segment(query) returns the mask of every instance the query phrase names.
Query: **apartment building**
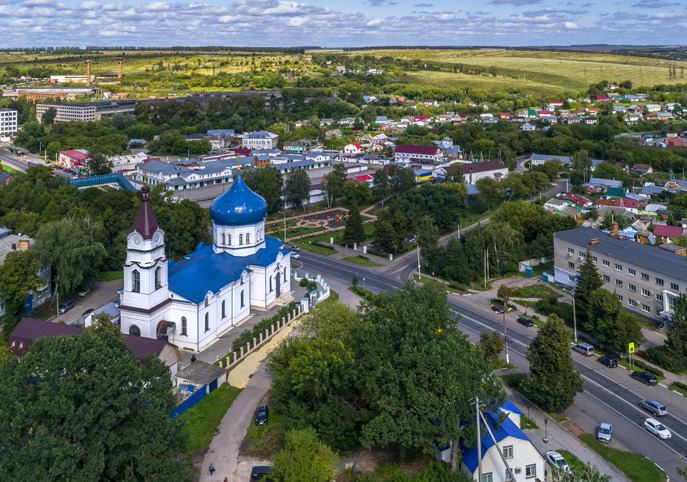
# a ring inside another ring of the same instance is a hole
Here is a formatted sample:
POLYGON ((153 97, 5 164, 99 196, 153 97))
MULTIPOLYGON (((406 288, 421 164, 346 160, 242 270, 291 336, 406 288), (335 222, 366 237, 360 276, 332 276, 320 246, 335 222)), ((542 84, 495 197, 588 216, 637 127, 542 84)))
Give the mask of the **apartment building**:
POLYGON ((96 116, 96 106, 91 103, 76 103, 72 104, 36 104, 36 117, 39 122, 42 122, 42 118, 46 111, 53 107, 56 111, 54 122, 89 121, 95 120, 96 116))
POLYGON ((9 109, 0 108, 0 136, 5 136, 17 132, 18 122, 18 111, 9 109))
POLYGON ((677 297, 681 293, 687 293, 687 258, 684 251, 671 251, 635 242, 619 233, 615 222, 609 233, 589 228, 580 228, 554 233, 554 273, 556 282, 572 288, 575 286, 580 267, 588 250, 604 282, 604 288, 615 294, 627 310, 641 316, 657 320, 671 317, 674 311, 677 297))
POLYGON ((258 131, 256 132, 252 132, 239 136, 241 143, 241 147, 252 149, 273 149, 277 147, 278 141, 278 135, 265 131, 258 131))

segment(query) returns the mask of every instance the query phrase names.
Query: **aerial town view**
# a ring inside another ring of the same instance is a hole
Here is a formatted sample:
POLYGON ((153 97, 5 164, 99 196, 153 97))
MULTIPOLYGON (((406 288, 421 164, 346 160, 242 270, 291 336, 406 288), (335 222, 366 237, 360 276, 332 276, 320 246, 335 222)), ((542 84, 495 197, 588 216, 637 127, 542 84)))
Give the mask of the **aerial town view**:
POLYGON ((296 482, 687 482, 687 7, 684 1, 495 0, 480 2, 397 0, 236 0, 202 3, 0 0, 0 190, 0 481, 296 482))

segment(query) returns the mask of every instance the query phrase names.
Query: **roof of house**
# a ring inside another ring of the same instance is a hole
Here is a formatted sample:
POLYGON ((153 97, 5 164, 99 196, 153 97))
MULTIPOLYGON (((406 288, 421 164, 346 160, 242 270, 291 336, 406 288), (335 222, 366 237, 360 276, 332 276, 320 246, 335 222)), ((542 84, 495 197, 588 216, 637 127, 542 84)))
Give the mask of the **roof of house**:
MULTIPOLYGON (((80 335, 83 331, 85 327, 78 325, 69 325, 44 321, 26 317, 21 319, 8 338, 8 345, 15 355, 20 356, 27 351, 30 346, 35 340, 46 337, 80 335)), ((159 356, 167 343, 167 341, 131 335, 125 335, 125 340, 128 347, 134 354, 137 359, 141 360, 151 353, 159 356)))
POLYGON ((256 132, 251 132, 243 136, 244 138, 253 139, 272 139, 278 137, 276 134, 270 132, 264 131, 254 131, 256 132))
POLYGON ((592 186, 601 186, 612 187, 623 188, 623 182, 619 180, 612 180, 601 178, 594 177, 590 177, 588 184, 592 186))
POLYGON ((674 237, 683 235, 685 230, 680 226, 655 225, 652 233, 656 236, 667 237, 674 237))
POLYGON ((591 202, 591 200, 585 197, 578 194, 572 193, 568 193, 561 198, 564 199, 569 200, 579 206, 583 206, 591 202))
POLYGON ((536 161, 543 161, 545 162, 554 159, 560 160, 563 164, 567 164, 571 161, 569 156, 555 155, 533 154, 531 156, 531 160, 536 161))
POLYGON ((73 159, 83 162, 85 162, 88 156, 88 152, 82 149, 77 149, 79 150, 68 150, 60 151, 60 154, 65 155, 73 159))
POLYGON ((636 164, 631 168, 634 170, 641 170, 645 171, 651 169, 651 166, 648 164, 636 164))
POLYGON ((438 151, 438 147, 434 146, 408 145, 398 145, 395 149, 395 153, 414 154, 432 155, 436 155, 438 151))
POLYGON ((687 281, 687 258, 679 257, 672 253, 639 243, 626 238, 620 239, 613 237, 602 231, 590 228, 578 228, 554 233, 554 238, 580 246, 589 246, 592 251, 605 254, 614 259, 627 262, 649 271, 658 273, 681 280, 687 281), (598 239, 597 245, 590 245, 589 241, 594 238, 598 239))
POLYGON ((218 366, 197 360, 177 372, 177 379, 182 379, 190 381, 198 385, 206 385, 216 380, 226 373, 226 370, 218 366))
POLYGON ((490 161, 485 161, 469 163, 464 163, 460 164, 463 174, 485 172, 494 170, 498 170, 507 169, 507 166, 503 162, 496 160, 488 160, 490 161))

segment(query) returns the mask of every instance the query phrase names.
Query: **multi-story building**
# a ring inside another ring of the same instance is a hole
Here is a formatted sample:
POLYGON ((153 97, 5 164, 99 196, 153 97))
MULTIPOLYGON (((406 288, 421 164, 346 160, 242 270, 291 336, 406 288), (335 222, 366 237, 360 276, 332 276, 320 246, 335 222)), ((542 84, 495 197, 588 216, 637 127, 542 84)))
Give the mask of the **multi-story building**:
POLYGON ((18 112, 15 110, 0 108, 0 136, 5 136, 17 132, 18 120, 18 112))
POLYGON ((55 109, 56 113, 54 121, 55 122, 88 121, 93 121, 96 117, 96 106, 92 103, 75 103, 71 104, 36 104, 36 117, 39 122, 42 122, 43 115, 51 108, 55 109))
POLYGON ((252 132, 239 136, 241 140, 241 147, 252 149, 272 149, 277 147, 278 141, 278 135, 265 131, 258 131, 256 132, 252 132))
POLYGON ((425 165, 433 165, 439 162, 441 155, 440 149, 436 146, 404 145, 398 145, 395 149, 394 156, 394 161, 401 162, 408 164, 425 165))
POLYGON ((687 293, 687 260, 684 250, 675 252, 639 243, 622 236, 615 223, 609 233, 589 228, 580 228, 554 233, 554 263, 555 281, 569 287, 575 287, 580 267, 588 250, 604 282, 604 288, 614 293, 628 311, 653 319, 668 319, 674 311, 676 300, 680 293, 687 293))

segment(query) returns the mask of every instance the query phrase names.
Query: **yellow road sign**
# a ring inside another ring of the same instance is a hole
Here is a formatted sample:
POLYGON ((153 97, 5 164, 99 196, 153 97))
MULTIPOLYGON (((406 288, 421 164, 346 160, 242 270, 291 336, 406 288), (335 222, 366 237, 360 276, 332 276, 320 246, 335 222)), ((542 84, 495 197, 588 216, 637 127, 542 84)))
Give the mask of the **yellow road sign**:
POLYGON ((628 351, 630 354, 634 353, 635 349, 635 345, 634 342, 630 342, 628 346, 628 351))

